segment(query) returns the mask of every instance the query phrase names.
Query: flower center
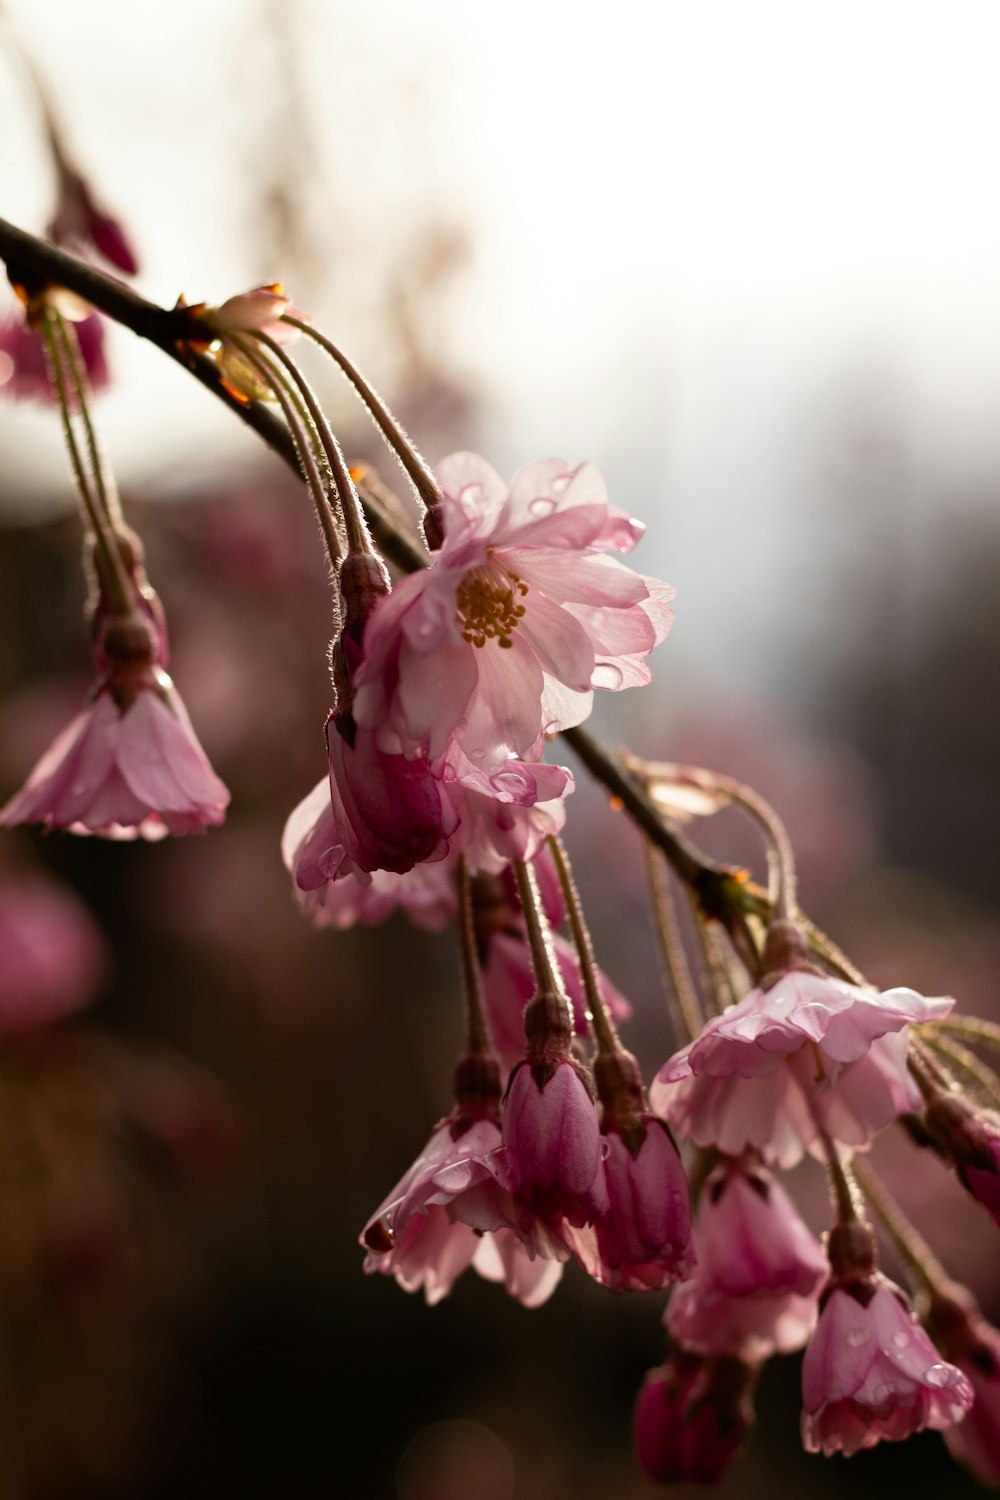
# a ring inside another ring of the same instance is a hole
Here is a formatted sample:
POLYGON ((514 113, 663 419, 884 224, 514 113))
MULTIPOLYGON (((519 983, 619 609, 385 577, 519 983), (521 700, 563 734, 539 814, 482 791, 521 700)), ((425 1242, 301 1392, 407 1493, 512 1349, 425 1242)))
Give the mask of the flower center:
POLYGON ((525 613, 525 606, 520 601, 528 594, 528 587, 517 574, 509 571, 491 561, 487 566, 471 570, 463 578, 456 593, 456 617, 463 639, 477 648, 482 648, 489 639, 496 639, 501 648, 508 649, 512 646, 511 634, 525 613))

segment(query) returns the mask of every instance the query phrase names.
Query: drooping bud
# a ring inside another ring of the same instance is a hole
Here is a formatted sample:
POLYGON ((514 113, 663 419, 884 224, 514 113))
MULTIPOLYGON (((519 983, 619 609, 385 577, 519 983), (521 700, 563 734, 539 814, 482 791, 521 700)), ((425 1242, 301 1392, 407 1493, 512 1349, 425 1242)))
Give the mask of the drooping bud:
POLYGON ((988 1210, 996 1223, 1000 1224, 1000 1119, 990 1111, 978 1109, 958 1096, 939 1094, 928 1103, 923 1119, 923 1123, 932 1144, 955 1169, 959 1180, 969 1193, 988 1210))
POLYGON ((649 1372, 637 1396, 633 1425, 634 1445, 639 1462, 651 1478, 662 1483, 693 1482, 715 1484, 723 1478, 754 1425, 752 1395, 758 1372, 756 1367, 737 1359, 705 1359, 675 1348, 662 1366, 649 1372))

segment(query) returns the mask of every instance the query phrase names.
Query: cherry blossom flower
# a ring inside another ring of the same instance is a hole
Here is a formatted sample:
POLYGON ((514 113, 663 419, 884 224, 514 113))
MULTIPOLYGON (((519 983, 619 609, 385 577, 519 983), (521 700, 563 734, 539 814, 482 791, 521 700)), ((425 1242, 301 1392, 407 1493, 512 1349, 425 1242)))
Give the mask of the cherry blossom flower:
POLYGON ((183 298, 179 299, 177 309, 186 309, 191 319, 191 328, 199 331, 188 341, 195 347, 212 347, 225 385, 243 401, 272 399, 273 393, 257 368, 247 357, 238 342, 239 336, 260 333, 280 344, 291 343, 299 337, 299 330, 282 320, 286 312, 301 319, 304 315, 294 306, 279 283, 257 286, 246 292, 233 295, 217 306, 201 303, 188 306, 183 298))
POLYGON ((758 1362, 777 1352, 786 1353, 802 1347, 817 1323, 819 1290, 829 1271, 826 1253, 796 1212, 785 1190, 761 1167, 744 1170, 737 1164, 718 1169, 707 1181, 700 1196, 696 1241, 696 1265, 693 1278, 675 1290, 664 1318, 672 1337, 682 1346, 706 1355, 731 1355, 758 1362))
POLYGON ((683 1135, 733 1156, 753 1147, 769 1161, 787 1169, 816 1141, 821 1128, 847 1152, 867 1147, 876 1133, 898 1114, 918 1107, 921 1098, 906 1069, 906 1025, 946 1016, 954 1002, 949 998, 925 998, 908 989, 894 989, 878 995, 830 976, 792 968, 766 988, 757 988, 706 1025, 700 1037, 667 1060, 650 1090, 651 1104, 683 1135))
POLYGON ((855 1285, 834 1284, 826 1296, 815 1333, 806 1350, 802 1371, 803 1396, 802 1435, 807 1451, 849 1455, 883 1441, 900 1441, 925 1428, 942 1429, 961 1421, 975 1400, 972 1386, 962 1371, 943 1361, 905 1302, 900 1291, 880 1276, 855 1285))
POLYGON ((952 1286, 933 1298, 927 1322, 933 1338, 945 1357, 955 1365, 968 1380, 974 1393, 974 1403, 963 1419, 944 1430, 944 1439, 954 1457, 971 1469, 983 1484, 993 1486, 1000 1484, 1000 1332, 983 1319, 971 1295, 963 1288, 952 1286))
POLYGON ((529 1059, 516 1066, 508 1085, 502 1116, 502 1184, 510 1189, 516 1201, 547 1222, 557 1224, 563 1218, 576 1225, 586 1224, 608 1209, 608 1195, 601 1168, 603 1149, 595 1106, 579 1066, 568 1059, 548 1065, 529 1059))
POLYGON ((282 841, 282 856, 292 878, 296 900, 317 926, 345 929, 358 923, 377 926, 397 910, 402 910, 414 925, 430 932, 441 932, 454 918, 457 908, 454 861, 450 859, 420 864, 404 874, 377 869, 368 877, 348 875, 329 881, 316 869, 321 883, 307 890, 298 883, 297 874, 300 867, 306 879, 310 868, 304 846, 310 832, 330 806, 329 782, 324 778, 288 817, 282 841))
POLYGON ((0 884, 0 1035, 18 1035, 49 1024, 86 1006, 93 998, 106 969, 106 956, 100 933, 87 910, 68 889, 35 875, 7 872, 0 884))
POLYGON ((230 794, 211 768, 169 675, 155 663, 156 647, 150 625, 138 616, 112 622, 103 634, 101 648, 110 673, 99 681, 86 708, 62 732, 41 758, 22 789, 0 811, 0 826, 33 823, 116 839, 153 838, 191 833, 223 821, 230 794))
POLYGON ((520 1241, 508 1231, 480 1233, 456 1217, 466 1193, 492 1178, 482 1161, 500 1145, 500 1131, 494 1122, 484 1118, 471 1123, 451 1116, 438 1127, 422 1153, 370 1219, 360 1238, 367 1251, 365 1271, 393 1275, 405 1291, 423 1289, 428 1305, 434 1305, 450 1292, 456 1278, 470 1265, 488 1280, 502 1281, 509 1293, 528 1306, 537 1306, 552 1293, 562 1271, 557 1261, 532 1262, 520 1241))
POLYGON ((658 1482, 716 1484, 722 1479, 755 1423, 751 1397, 757 1374, 756 1368, 737 1359, 706 1359, 675 1349, 663 1366, 649 1372, 637 1396, 633 1424, 633 1435, 637 1458, 648 1475, 658 1482))
POLYGON ((650 680, 645 658, 671 627, 670 587, 637 574, 605 553, 630 551, 641 532, 639 524, 608 503, 603 482, 589 465, 571 471, 558 459, 532 465, 518 473, 508 488, 484 459, 462 452, 442 461, 436 474, 443 493, 444 540, 430 567, 403 580, 377 607, 365 633, 366 660, 357 680, 357 722, 375 731, 385 751, 440 759, 454 740, 472 762, 491 772, 513 757, 535 758, 542 735, 580 723, 590 712, 594 688, 620 689, 650 680))
MULTIPOLYGON (((27 399, 50 403, 56 400, 55 388, 47 366, 44 342, 41 334, 30 327, 20 313, 0 322, 0 392, 16 399, 27 399)), ((108 385, 110 377, 105 350, 105 336, 102 320, 95 312, 76 324, 76 334, 91 391, 99 391, 108 385)))
POLYGON ((954 1167, 960 1181, 967 1191, 988 1210, 996 1223, 1000 1224, 1000 1120, 994 1112, 974 1107, 955 1095, 939 1093, 929 1102, 923 1118, 923 1123, 933 1143, 954 1167))
POLYGON ((603 1131, 605 1154, 602 1166, 609 1208, 595 1217, 592 1224, 581 1228, 565 1227, 562 1232, 585 1270, 597 1281, 617 1291, 661 1288, 688 1272, 692 1257, 691 1209, 686 1176, 675 1145, 664 1122, 648 1115, 640 1128, 627 1136, 614 1128, 603 1131), (637 1149, 632 1135, 642 1136, 637 1149))

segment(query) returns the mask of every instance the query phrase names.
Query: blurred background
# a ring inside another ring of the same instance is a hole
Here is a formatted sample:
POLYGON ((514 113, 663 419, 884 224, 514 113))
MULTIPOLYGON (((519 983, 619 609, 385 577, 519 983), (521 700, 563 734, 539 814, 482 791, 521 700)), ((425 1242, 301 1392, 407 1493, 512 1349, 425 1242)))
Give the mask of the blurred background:
MULTIPOLYGON (((773 801, 800 851, 804 905, 876 981, 956 995, 961 1008, 998 1018, 1000 757, 1000 204, 995 193, 1000 19, 992 3, 576 5, 512 0, 500 10, 448 0, 176 0, 167 8, 98 0, 6 0, 0 60, 0 213, 40 233, 53 213, 53 174, 25 52, 43 79, 77 165, 135 245, 145 295, 213 300, 275 278, 360 363, 432 461, 459 447, 483 451, 503 474, 550 454, 598 465, 614 500, 648 523, 637 565, 677 585, 677 622, 646 691, 602 699, 594 726, 614 743, 740 775, 773 801)), ((57 1500, 194 1496, 410 1500, 427 1446, 480 1452, 496 1480, 461 1500, 653 1500, 629 1452, 630 1403, 644 1371, 663 1357, 659 1298, 609 1295, 570 1273, 550 1305, 530 1313, 470 1275, 435 1310, 361 1269, 358 1231, 445 1111, 460 1018, 452 941, 409 929, 315 932, 296 911, 277 849, 285 816, 322 773, 330 612, 322 557, 306 495, 243 427, 154 348, 107 328, 109 379, 96 413, 171 625, 174 677, 234 804, 221 831, 141 848, 17 831, 0 846, 0 939, 48 956, 56 1026, 11 1046, 0 1176, 7 1243, 0 1280, 0 1497, 57 1500)), ((88 691, 78 527, 54 410, 23 399, 1 354, 0 797, 9 796, 88 691)), ((673 1048, 636 839, 581 776, 567 829, 601 960, 637 1012, 628 1038, 652 1072, 673 1048)), ((806 1458, 799 1449, 796 1359, 764 1372, 757 1434, 724 1495, 878 1495, 897 1484, 928 1500, 976 1493, 932 1434, 843 1463, 806 1458)), ((896 1189, 995 1320, 1000 1304, 991 1226, 935 1165, 888 1141, 879 1156, 896 1189)), ((346 449, 396 479, 345 386, 305 357, 346 449)), ((761 863, 738 821, 720 817, 703 840, 721 859, 761 863)), ((801 1184, 817 1232, 826 1214, 817 1175, 801 1184)))

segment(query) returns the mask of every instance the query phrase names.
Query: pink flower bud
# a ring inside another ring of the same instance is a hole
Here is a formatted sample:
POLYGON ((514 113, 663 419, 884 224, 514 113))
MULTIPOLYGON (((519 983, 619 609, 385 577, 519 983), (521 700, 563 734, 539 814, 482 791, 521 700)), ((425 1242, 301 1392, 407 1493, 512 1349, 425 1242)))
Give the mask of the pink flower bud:
POLYGON ((963 1288, 951 1287, 953 1295, 934 1297, 928 1318, 928 1325, 942 1353, 958 1367, 971 1383, 975 1401, 965 1418, 945 1430, 944 1438, 953 1456, 968 1467, 984 1485, 1000 1486, 1000 1333, 981 1317, 973 1299, 963 1288))
POLYGON ((960 1181, 970 1194, 986 1207, 996 1223, 1000 1224, 1000 1120, 991 1112, 975 1108, 956 1096, 941 1095, 928 1105, 923 1122, 932 1141, 955 1169, 960 1181))
POLYGON ((675 1145, 664 1122, 648 1115, 641 1130, 641 1143, 634 1155, 628 1137, 614 1129, 605 1131, 604 1177, 610 1203, 607 1212, 594 1220, 593 1227, 566 1231, 566 1236, 585 1270, 602 1284, 621 1291, 663 1287, 686 1273, 691 1263, 691 1212, 687 1180, 675 1145))
POLYGON ((515 1195, 536 1213, 549 1221, 564 1217, 572 1224, 583 1225, 607 1210, 608 1196, 601 1169, 602 1141, 594 1102, 576 1064, 566 1059, 549 1068, 525 1060, 513 1071, 504 1103, 501 1130, 515 1195))
POLYGON ((634 1412, 633 1433, 637 1458, 649 1477, 662 1483, 696 1482, 714 1484, 721 1481, 755 1422, 751 1399, 757 1369, 736 1359, 707 1360, 675 1349, 662 1367, 649 1372, 639 1392, 634 1412))

